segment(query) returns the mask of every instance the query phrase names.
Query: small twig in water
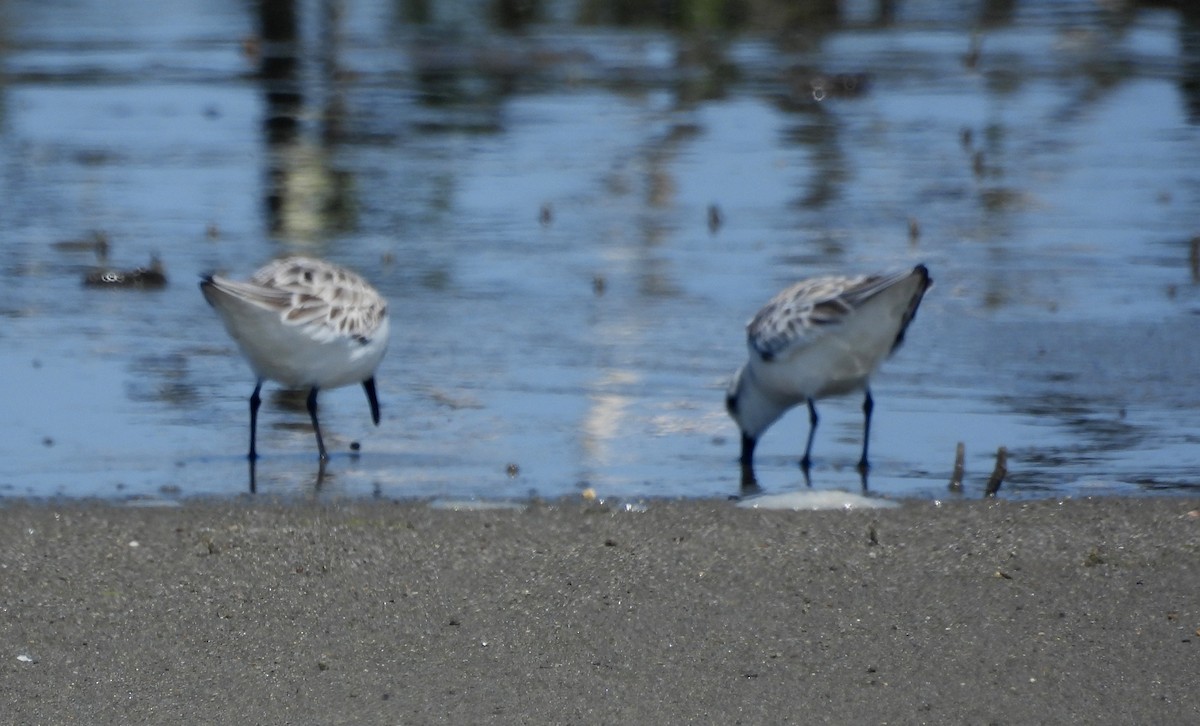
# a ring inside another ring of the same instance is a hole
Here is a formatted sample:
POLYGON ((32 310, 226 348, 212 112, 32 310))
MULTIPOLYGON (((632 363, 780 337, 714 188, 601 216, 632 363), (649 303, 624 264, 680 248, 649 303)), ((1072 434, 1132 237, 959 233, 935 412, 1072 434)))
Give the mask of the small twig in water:
POLYGON ((1003 481, 1007 473, 1007 451, 1006 447, 1002 446, 998 448, 995 467, 987 483, 984 496, 989 498, 994 497, 1000 488, 1003 481))
POLYGON ((962 483, 964 471, 965 446, 963 442, 957 442, 955 460, 952 477, 948 485, 951 492, 958 493, 962 491, 962 483))

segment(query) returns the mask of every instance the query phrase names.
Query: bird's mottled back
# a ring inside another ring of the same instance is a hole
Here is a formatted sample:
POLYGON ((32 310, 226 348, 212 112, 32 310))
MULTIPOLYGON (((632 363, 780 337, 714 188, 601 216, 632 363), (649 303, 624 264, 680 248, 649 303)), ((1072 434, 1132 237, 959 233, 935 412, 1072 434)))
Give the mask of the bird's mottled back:
MULTIPOLYGON (((787 288, 770 300, 747 325, 748 344, 764 360, 769 360, 785 349, 807 345, 817 339, 830 327, 838 325, 849 315, 877 294, 914 274, 913 269, 884 275, 830 276, 806 279, 787 288)), ((902 324, 895 345, 898 345, 920 299, 919 294, 902 324)))
POLYGON ((316 325, 347 336, 370 339, 379 328, 387 313, 386 301, 360 276, 350 271, 323 261, 305 257, 289 257, 269 263, 254 274, 250 282, 264 289, 288 293, 286 298, 280 296, 278 305, 285 321, 297 325, 316 325))

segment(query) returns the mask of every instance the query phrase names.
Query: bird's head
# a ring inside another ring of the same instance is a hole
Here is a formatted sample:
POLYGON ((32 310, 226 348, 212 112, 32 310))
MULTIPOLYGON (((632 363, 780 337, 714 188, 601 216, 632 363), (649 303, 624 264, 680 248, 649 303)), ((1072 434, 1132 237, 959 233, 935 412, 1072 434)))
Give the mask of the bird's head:
POLYGON ((790 403, 776 400, 766 395, 758 384, 753 371, 748 365, 743 365, 734 375, 726 391, 726 408, 729 414, 737 424, 741 433, 741 460, 743 464, 751 464, 754 447, 763 433, 790 407, 790 403))

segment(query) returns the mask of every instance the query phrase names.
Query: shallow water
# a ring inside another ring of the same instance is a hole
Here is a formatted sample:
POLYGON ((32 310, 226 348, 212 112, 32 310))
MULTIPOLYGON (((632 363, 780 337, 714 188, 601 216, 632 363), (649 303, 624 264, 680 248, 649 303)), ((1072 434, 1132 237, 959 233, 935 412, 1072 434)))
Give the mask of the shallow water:
MULTIPOLYGON (((1164 9, 1105 10, 1100 2, 896 3, 892 19, 874 17, 876 3, 852 3, 828 28, 791 28, 754 17, 738 28, 707 32, 664 24, 574 23, 593 3, 541 3, 541 20, 502 31, 484 3, 441 4, 419 23, 387 2, 348 3, 333 21, 305 2, 295 45, 258 42, 260 20, 241 3, 75 2, 70 6, 15 0, 0 7, 0 388, 0 496, 170 498, 247 492, 247 402, 254 381, 196 287, 197 274, 219 268, 241 276, 283 252, 313 253, 361 270, 391 301, 393 343, 378 376, 385 418, 375 430, 359 388, 322 392, 322 427, 334 457, 320 477, 302 398, 267 395, 261 416, 257 491, 290 495, 467 498, 553 497, 591 489, 600 497, 723 496, 739 493, 738 434, 723 410, 723 386, 745 354, 742 325, 775 291, 800 276, 928 264, 936 281, 899 353, 875 380, 870 491, 888 497, 946 497, 957 441, 966 444, 966 497, 979 496, 1000 445, 1010 453, 1002 497, 1197 492, 1200 468, 1200 265, 1192 242, 1200 213, 1200 19, 1164 9), (169 279, 163 289, 102 289, 81 282, 99 264, 92 233, 108 238, 106 266, 129 270, 161 257, 169 279)), ((861 419, 858 398, 821 403, 812 488, 857 490, 861 419)), ((797 465, 808 423, 800 410, 775 425, 758 446, 758 483, 771 494, 807 488, 797 465)))

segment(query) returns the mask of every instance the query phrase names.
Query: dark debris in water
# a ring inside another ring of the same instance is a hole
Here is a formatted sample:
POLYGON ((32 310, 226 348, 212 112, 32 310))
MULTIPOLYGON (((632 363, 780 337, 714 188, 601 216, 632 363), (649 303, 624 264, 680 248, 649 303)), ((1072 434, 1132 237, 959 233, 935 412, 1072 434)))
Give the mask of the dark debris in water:
POLYGON ((112 268, 104 268, 94 269, 85 274, 83 285, 90 287, 146 289, 160 289, 166 286, 167 280, 163 264, 157 257, 153 257, 149 266, 123 270, 112 268))
POLYGON ((952 476, 948 486, 949 490, 956 493, 961 493, 963 489, 963 480, 965 465, 965 443, 960 441, 956 446, 956 452, 952 476))
POLYGON ((1007 451, 1006 447, 1000 446, 997 452, 995 467, 987 483, 985 490, 985 497, 992 498, 996 496, 1007 473, 1007 451))

